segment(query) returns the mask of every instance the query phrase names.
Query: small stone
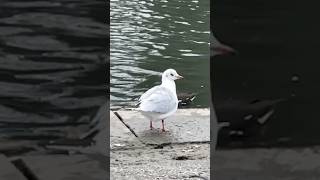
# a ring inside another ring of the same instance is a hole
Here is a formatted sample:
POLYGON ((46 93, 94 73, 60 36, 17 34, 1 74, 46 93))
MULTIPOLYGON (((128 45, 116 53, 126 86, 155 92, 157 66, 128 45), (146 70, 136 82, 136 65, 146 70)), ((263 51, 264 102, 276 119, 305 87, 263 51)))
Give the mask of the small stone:
POLYGON ((292 75, 291 81, 294 82, 298 82, 299 80, 299 76, 295 75, 293 77, 292 75))
POLYGON ((252 119, 253 115, 251 114, 250 114, 246 116, 245 115, 244 120, 248 120, 252 119))

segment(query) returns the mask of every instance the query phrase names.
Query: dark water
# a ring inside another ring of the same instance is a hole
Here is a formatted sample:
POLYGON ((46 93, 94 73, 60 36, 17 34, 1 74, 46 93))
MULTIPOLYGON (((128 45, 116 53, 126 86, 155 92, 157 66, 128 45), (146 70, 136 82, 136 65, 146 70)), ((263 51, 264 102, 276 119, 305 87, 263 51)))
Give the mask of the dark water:
POLYGON ((105 53, 108 29, 105 23, 105 19, 102 15, 105 11, 105 3, 100 1, 63 0, 47 1, 10 1, 1 1, 0 10, 0 69, 0 135, 2 143, 9 139, 22 140, 33 140, 67 138, 77 138, 88 129, 88 124, 98 109, 106 100, 106 64, 105 53))
POLYGON ((220 135, 220 146, 268 146, 272 145, 279 146, 303 145, 320 144, 320 139, 319 126, 320 126, 318 105, 319 101, 319 55, 318 50, 320 26, 312 20, 319 14, 314 10, 315 4, 311 2, 307 4, 299 5, 293 2, 285 1, 280 2, 259 0, 255 1, 250 0, 245 2, 227 1, 215 1, 212 7, 214 9, 211 14, 212 27, 216 35, 220 40, 236 49, 238 53, 233 56, 222 56, 214 58, 212 65, 214 78, 214 102, 217 112, 220 121, 232 122, 232 127, 224 128, 220 135), (247 121, 245 117, 251 114, 257 119, 257 113, 263 114, 271 109, 275 110, 273 114, 264 124, 247 121))
POLYGON ((145 91, 153 86, 158 85, 161 80, 160 73, 169 68, 173 68, 185 78, 176 82, 178 92, 197 93, 198 95, 191 107, 209 107, 209 101, 209 24, 209 1, 185 0, 162 0, 158 1, 148 0, 141 1, 137 0, 130 1, 114 0, 111 3, 110 52, 111 68, 111 106, 132 106, 137 103, 135 100, 145 91))

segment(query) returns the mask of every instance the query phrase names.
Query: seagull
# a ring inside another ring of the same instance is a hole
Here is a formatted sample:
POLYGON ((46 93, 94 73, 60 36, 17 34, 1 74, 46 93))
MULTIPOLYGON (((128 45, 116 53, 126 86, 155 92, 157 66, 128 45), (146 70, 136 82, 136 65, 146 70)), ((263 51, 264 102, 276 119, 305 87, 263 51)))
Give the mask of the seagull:
POLYGON ((175 113, 178 107, 178 97, 177 99, 175 80, 184 78, 178 74, 175 69, 166 69, 162 74, 162 81, 161 85, 156 86, 150 89, 143 94, 139 99, 139 106, 138 110, 147 118, 150 120, 150 129, 153 129, 152 122, 155 121, 162 121, 162 131, 165 132, 164 124, 164 120, 175 113))

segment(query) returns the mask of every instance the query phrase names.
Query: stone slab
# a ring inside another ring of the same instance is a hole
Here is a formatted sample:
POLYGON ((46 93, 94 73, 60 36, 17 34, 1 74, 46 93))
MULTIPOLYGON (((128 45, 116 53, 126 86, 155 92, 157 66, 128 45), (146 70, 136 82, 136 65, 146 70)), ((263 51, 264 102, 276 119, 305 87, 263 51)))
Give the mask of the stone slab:
POLYGON ((176 144, 168 146, 164 146, 163 148, 152 148, 152 146, 148 146, 144 148, 130 150, 124 150, 111 152, 110 171, 110 179, 115 180, 166 180, 171 179, 206 180, 210 180, 210 144, 176 144))
POLYGON ((126 124, 136 133, 139 139, 143 142, 147 144, 153 144, 176 143, 203 142, 207 142, 210 141, 210 110, 205 108, 201 109, 180 109, 171 117, 165 120, 165 126, 166 132, 162 132, 160 129, 161 125, 161 121, 153 123, 153 127, 156 129, 150 130, 149 125, 149 120, 146 118, 139 112, 135 110, 121 110, 117 112, 121 117, 126 124))
POLYGON ((107 157, 98 155, 94 156, 95 155, 74 155, 70 156, 66 155, 45 155, 41 156, 26 156, 22 158, 25 163, 32 172, 36 175, 39 180, 100 180, 104 177, 104 179, 109 179, 105 176, 107 176, 107 157))
POLYGON ((274 148, 266 149, 246 149, 224 150, 217 150, 213 156, 213 170, 214 172, 213 177, 217 180, 254 180, 258 179, 265 180, 284 180, 319 179, 320 175, 320 158, 319 147, 314 147, 312 148, 297 148, 293 149, 285 148, 278 149, 274 148))
POLYGON ((111 150, 127 148, 140 147, 144 146, 143 145, 135 135, 129 130, 115 114, 111 111, 110 112, 110 148, 111 150))
POLYGON ((4 155, 0 154, 0 179, 3 180, 27 180, 21 172, 7 159, 4 155))

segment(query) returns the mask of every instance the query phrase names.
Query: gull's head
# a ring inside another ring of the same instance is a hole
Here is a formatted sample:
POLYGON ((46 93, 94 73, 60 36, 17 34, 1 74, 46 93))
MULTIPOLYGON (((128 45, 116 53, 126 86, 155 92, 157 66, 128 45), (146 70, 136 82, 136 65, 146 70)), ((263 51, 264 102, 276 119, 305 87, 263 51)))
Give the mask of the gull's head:
POLYGON ((183 76, 181 76, 175 71, 177 70, 172 69, 168 69, 164 71, 162 75, 162 79, 163 79, 174 80, 172 81, 183 78, 183 76))

